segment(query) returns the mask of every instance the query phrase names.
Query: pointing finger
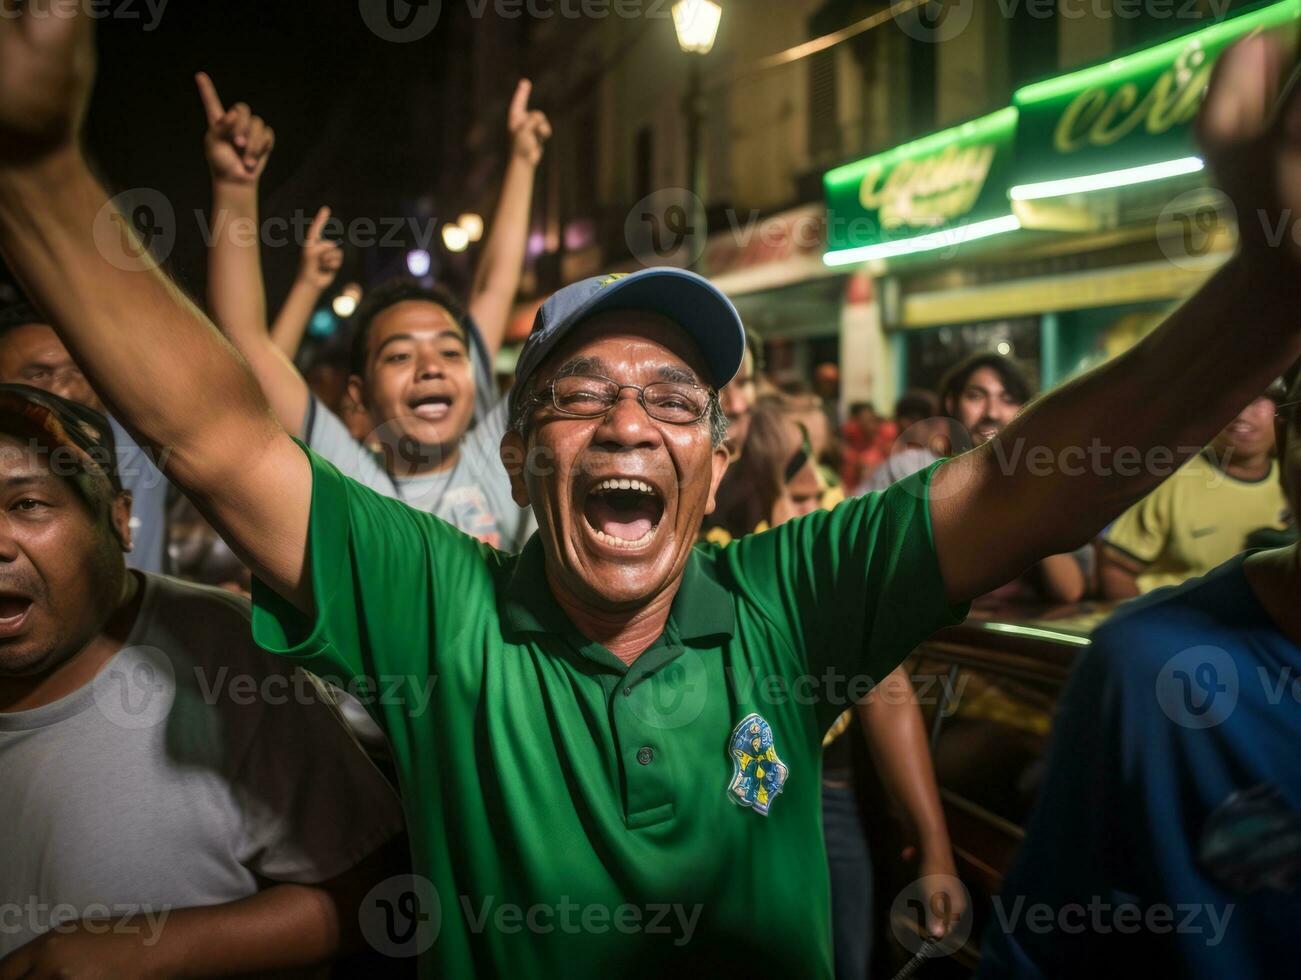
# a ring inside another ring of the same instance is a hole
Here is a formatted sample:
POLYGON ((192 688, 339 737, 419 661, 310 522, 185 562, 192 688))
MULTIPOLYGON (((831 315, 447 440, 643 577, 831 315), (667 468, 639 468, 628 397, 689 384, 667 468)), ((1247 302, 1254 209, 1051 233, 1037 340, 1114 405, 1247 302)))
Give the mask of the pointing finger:
POLYGON ((331 217, 332 212, 330 207, 326 206, 322 206, 318 211, 309 229, 307 236, 307 244, 313 244, 320 241, 322 236, 325 225, 331 217))
POLYGON ((528 106, 532 85, 531 81, 527 79, 521 79, 513 96, 509 111, 509 117, 512 123, 524 117, 528 110, 528 106))
POLYGON ((198 72, 195 77, 200 96, 208 121, 210 125, 218 123, 226 113, 215 86, 210 77, 204 72, 198 72))

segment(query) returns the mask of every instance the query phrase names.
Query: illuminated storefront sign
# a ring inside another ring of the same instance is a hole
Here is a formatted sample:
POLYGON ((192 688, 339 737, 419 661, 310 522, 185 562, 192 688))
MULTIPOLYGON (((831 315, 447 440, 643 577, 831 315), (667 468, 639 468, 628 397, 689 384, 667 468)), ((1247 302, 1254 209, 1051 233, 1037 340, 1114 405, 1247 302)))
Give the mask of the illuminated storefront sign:
POLYGON ((1230 44, 1255 30, 1277 28, 1301 16, 1301 0, 1286 0, 1109 62, 1024 87, 1012 99, 1019 113, 1015 142, 1015 181, 1009 196, 1014 200, 1033 200, 1125 186, 1197 172, 1203 168, 1193 137, 1193 124, 1217 59, 1230 44))
POLYGON ((958 245, 965 241, 1015 228, 1006 193, 1017 110, 1010 107, 992 114, 826 173, 824 183, 828 211, 827 230, 829 251, 823 260, 832 266, 958 245))

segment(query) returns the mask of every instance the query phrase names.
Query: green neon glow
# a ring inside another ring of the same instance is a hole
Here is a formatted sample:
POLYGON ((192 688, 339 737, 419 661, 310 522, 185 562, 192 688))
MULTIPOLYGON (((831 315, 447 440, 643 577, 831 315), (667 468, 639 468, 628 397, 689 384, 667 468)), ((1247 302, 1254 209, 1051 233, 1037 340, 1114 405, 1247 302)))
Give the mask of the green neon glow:
POLYGON ((934 154, 955 143, 992 142, 1015 127, 1018 110, 1013 106, 1009 106, 988 115, 892 148, 879 154, 834 169, 824 174, 824 184, 828 186, 848 182, 858 182, 873 166, 890 167, 902 161, 934 154))
POLYGON ((1213 47, 1256 29, 1277 27, 1301 16, 1301 0, 1283 0, 1277 4, 1215 24, 1204 29, 1113 60, 1109 62, 1025 86, 1013 95, 1014 104, 1021 106, 1034 102, 1056 98, 1088 88, 1103 85, 1133 75, 1159 71, 1174 61, 1182 50, 1190 44, 1198 43, 1205 47, 1213 47))
POLYGON ((1013 214, 949 228, 905 239, 828 252, 823 257, 824 265, 835 267, 878 259, 893 258, 948 247, 954 247, 973 241, 1017 230, 1021 227, 1019 219, 1013 214))
POLYGON ((1011 200, 1034 200, 1110 189, 1200 172, 1204 167, 1204 163, 1200 157, 1188 157, 1179 159, 1103 173, 1014 186, 1008 191, 1011 200))
POLYGON ((1048 640, 1070 645, 1085 647, 1091 645, 1091 638, 1042 628, 1012 624, 989 622, 980 625, 987 630, 1019 636, 1048 640))

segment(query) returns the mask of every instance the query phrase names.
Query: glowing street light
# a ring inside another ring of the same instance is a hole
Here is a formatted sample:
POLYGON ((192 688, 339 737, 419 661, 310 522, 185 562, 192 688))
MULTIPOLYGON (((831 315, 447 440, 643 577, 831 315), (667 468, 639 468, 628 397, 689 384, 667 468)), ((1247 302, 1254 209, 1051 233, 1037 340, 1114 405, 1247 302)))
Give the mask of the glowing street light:
POLYGON ((409 251, 406 261, 408 269, 411 275, 417 278, 422 278, 428 274, 432 265, 432 259, 430 253, 422 248, 409 251))
POLYGON ((690 53, 707 54, 713 47, 721 20, 721 7, 712 0, 680 0, 672 9, 673 19, 679 45, 684 52, 690 53))
POLYGON ((457 225, 467 233, 470 242, 478 242, 482 237, 484 230, 484 220, 478 213, 465 213, 458 218, 457 225))
POLYGON ((449 251, 457 253, 465 251, 470 241, 469 235, 465 229, 458 225, 448 224, 443 227, 442 236, 444 244, 449 251))

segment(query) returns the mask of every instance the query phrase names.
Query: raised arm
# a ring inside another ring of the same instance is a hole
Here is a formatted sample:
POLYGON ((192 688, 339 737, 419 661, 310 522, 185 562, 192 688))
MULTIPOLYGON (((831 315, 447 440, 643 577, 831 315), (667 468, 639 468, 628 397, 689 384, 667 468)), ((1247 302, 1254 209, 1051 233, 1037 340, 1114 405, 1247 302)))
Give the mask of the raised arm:
POLYGON ((300 434, 310 398, 308 386, 290 358, 272 339, 268 331, 259 228, 258 187, 274 144, 274 132, 242 102, 226 109, 210 77, 200 72, 196 80, 208 124, 204 145, 213 183, 213 205, 209 226, 211 233, 208 272, 208 306, 217 325, 245 358, 281 425, 290 432, 300 434))
POLYGON ((930 501, 934 535, 948 598, 959 602, 981 594, 1018 575, 1040 558, 1077 549, 1200 448, 1301 355, 1295 293, 1301 258, 1297 248, 1297 215, 1301 215, 1301 101, 1294 86, 1278 98, 1287 65, 1280 44, 1259 34, 1228 49, 1217 66, 1198 125, 1203 151, 1237 210, 1241 240, 1240 252, 1167 322, 1130 351, 1032 404, 992 442, 941 466, 935 477, 930 501))
POLYGON ((521 79, 511 103, 508 120, 511 149, 501 193, 487 239, 479 260, 467 306, 491 355, 500 349, 522 275, 536 169, 542 157, 544 143, 551 135, 551 127, 543 112, 528 109, 531 82, 521 79))
POLYGON ((330 287, 342 266, 343 252, 340 245, 323 237, 325 226, 331 216, 331 209, 323 206, 318 212, 309 230, 301 253, 299 270, 291 289, 271 328, 271 337, 276 346, 291 360, 297 354, 310 319, 323 292, 330 287))
POLYGON ((310 587, 302 575, 312 482, 308 461, 273 418, 258 385, 243 362, 199 310, 159 271, 88 169, 79 147, 81 123, 94 77, 93 21, 84 13, 53 18, 5 2, 6 12, 0 19, 0 253, 119 419, 142 441, 158 450, 168 476, 186 491, 257 574, 301 608, 310 607, 310 587))

